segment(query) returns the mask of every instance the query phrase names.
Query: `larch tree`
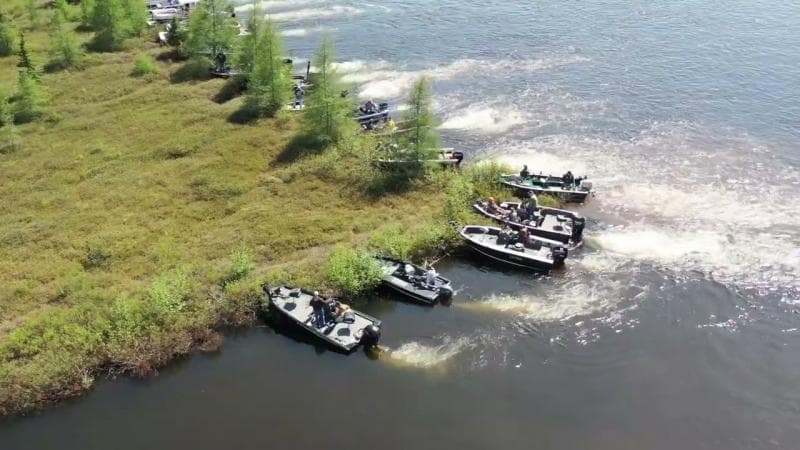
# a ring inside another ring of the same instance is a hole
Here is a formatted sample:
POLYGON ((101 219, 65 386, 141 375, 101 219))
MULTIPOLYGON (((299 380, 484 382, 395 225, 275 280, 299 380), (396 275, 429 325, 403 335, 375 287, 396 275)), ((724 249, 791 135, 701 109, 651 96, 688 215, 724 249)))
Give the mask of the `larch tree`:
POLYGON ((51 45, 50 50, 51 64, 63 68, 75 67, 79 65, 82 55, 80 47, 73 33, 68 29, 67 18, 63 10, 57 8, 53 15, 51 25, 51 45))
POLYGON ((247 29, 248 33, 242 38, 238 47, 235 59, 234 59, 236 67, 248 78, 254 67, 257 52, 260 44, 260 40, 264 27, 265 22, 263 11, 256 0, 254 0, 252 6, 251 14, 247 22, 247 29))
POLYGON ((313 60, 316 71, 314 86, 309 95, 304 112, 309 131, 315 134, 320 139, 322 144, 337 143, 355 132, 356 124, 352 117, 352 106, 345 96, 343 96, 339 78, 334 67, 334 52, 333 45, 329 38, 324 38, 313 60))
POLYGON ((408 108, 402 117, 407 130, 402 136, 400 141, 403 148, 413 159, 420 160, 430 159, 439 150, 440 138, 436 128, 438 122, 432 112, 432 101, 430 85, 426 78, 422 76, 412 87, 408 100, 408 108))
POLYGON ((291 83, 290 67, 284 61, 284 55, 282 39, 277 27, 268 19, 261 27, 255 52, 247 90, 247 100, 249 108, 258 116, 273 116, 285 106, 289 99, 291 83))
POLYGON ((238 34, 238 22, 233 17, 232 8, 228 0, 202 0, 190 15, 186 44, 186 50, 190 57, 209 56, 214 59, 222 52, 228 52, 233 48, 235 39, 238 34))
POLYGON ((0 57, 9 56, 14 53, 15 43, 15 37, 13 29, 11 28, 10 19, 6 13, 2 10, 0 10, 0 57))

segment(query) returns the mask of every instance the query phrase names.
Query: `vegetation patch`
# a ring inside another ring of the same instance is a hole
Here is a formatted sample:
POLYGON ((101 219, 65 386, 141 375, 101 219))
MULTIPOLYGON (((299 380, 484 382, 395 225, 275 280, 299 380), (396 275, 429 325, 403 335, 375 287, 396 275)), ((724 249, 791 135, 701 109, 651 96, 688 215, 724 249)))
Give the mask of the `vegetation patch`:
POLYGON ((383 274, 379 262, 369 253, 340 246, 334 249, 326 265, 326 274, 332 285, 342 294, 348 296, 359 296, 374 289, 380 284, 383 274))

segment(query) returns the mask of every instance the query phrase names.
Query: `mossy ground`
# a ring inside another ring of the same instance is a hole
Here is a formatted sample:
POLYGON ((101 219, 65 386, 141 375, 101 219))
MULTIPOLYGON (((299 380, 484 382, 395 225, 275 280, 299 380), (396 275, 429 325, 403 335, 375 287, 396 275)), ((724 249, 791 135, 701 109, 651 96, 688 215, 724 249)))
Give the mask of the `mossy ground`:
MULTIPOLYGON (((44 119, 17 127, 21 144, 14 153, 0 155, 0 407, 0 414, 22 411, 87 389, 97 374, 116 369, 144 374, 178 354, 216 342, 215 326, 252 321, 259 283, 265 279, 325 288, 324 265, 332 245, 365 246, 372 232, 390 224, 409 228, 439 213, 442 187, 418 182, 392 194, 376 190, 368 168, 348 151, 309 152, 295 137, 302 126, 297 116, 289 114, 239 125, 234 119, 243 99, 219 100, 227 88, 224 80, 181 81, 181 65, 168 59, 168 50, 152 43, 148 35, 115 53, 86 53, 82 69, 41 74, 49 102, 44 119), (255 268, 229 284, 232 253, 245 246, 253 253, 255 268), (133 77, 135 62, 142 52, 157 60, 156 74, 133 77)), ((46 24, 29 29, 24 8, 12 9, 19 28, 26 29, 27 46, 38 68, 47 62, 48 33, 46 24)), ((12 94, 17 87, 16 57, 0 58, 0 88, 12 94)), ((42 1, 39 21, 44 24, 50 12, 42 1)), ((79 32, 80 41, 87 42, 92 34, 79 32)))

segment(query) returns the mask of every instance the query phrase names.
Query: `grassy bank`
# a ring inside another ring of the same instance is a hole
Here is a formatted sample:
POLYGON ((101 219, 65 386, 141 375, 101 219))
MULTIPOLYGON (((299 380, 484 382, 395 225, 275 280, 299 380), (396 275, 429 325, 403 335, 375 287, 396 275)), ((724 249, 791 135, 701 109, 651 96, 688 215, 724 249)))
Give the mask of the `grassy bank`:
MULTIPOLYGON (((49 102, 41 119, 17 126, 18 146, 0 155, 0 328, 0 415, 25 411, 90 389, 96 377, 111 373, 148 374, 178 355, 220 345, 219 327, 253 324, 263 280, 329 290, 335 287, 325 270, 333 247, 356 248, 418 259, 443 253, 456 241, 450 221, 470 221, 469 204, 479 195, 507 196, 492 182, 499 166, 467 169, 462 175, 439 171, 411 182, 375 171, 363 157, 375 143, 360 138, 323 151, 309 149, 299 137, 303 126, 292 112, 242 125, 236 118, 245 99, 233 96, 225 80, 188 80, 185 64, 171 61, 169 50, 155 46, 147 35, 112 53, 85 53, 79 69, 43 72, 40 77, 49 102)), ((28 49, 36 66, 44 66, 50 41, 47 25, 32 26, 20 1, 11 9, 16 27, 25 30, 28 49)), ((16 55, 0 58, 0 91, 14 93, 18 74, 16 55)), ((38 19, 43 25, 51 11, 41 2, 38 19)), ((92 34, 78 31, 79 42, 87 43, 92 34)))

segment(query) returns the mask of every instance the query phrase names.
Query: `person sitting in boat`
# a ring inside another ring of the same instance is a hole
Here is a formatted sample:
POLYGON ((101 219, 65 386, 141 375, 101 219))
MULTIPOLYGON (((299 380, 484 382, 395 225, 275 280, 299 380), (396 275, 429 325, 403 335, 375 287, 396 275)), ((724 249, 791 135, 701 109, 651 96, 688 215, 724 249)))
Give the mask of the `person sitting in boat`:
POLYGON ((530 237, 531 237, 530 233, 527 227, 522 227, 518 233, 517 236, 517 242, 524 244, 522 245, 527 245, 530 241, 530 237))
POLYGON ((515 223, 519 223, 520 222, 520 218, 518 213, 516 209, 512 209, 510 213, 507 218, 510 221, 515 223))
POLYGON ((428 265, 427 268, 425 281, 427 286, 435 286, 436 284, 436 278, 438 275, 432 265, 428 265))
POLYGON ((320 296, 319 292, 315 291, 310 303, 313 311, 315 327, 316 326, 320 328, 326 325, 328 320, 326 312, 330 312, 329 301, 320 296))
POLYGON ((499 205, 493 197, 489 197, 486 208, 489 213, 495 215, 505 215, 506 211, 502 208, 499 205))
POLYGON ((404 266, 404 271, 407 277, 412 277, 415 275, 416 271, 413 265, 406 263, 404 266))
POLYGON ((364 104, 363 110, 365 114, 373 114, 377 113, 379 109, 377 104, 371 99, 364 104))
POLYGON ((574 176, 571 171, 567 171, 562 177, 563 182, 565 186, 569 186, 573 184, 575 180, 574 176))
POLYGON ((520 178, 528 178, 530 175, 530 173, 527 165, 524 165, 522 170, 521 170, 519 174, 520 178))
POLYGON ((531 193, 531 194, 526 203, 524 204, 525 212, 529 220, 533 220, 538 209, 538 200, 535 194, 531 193))
POLYGON ((296 84, 294 88, 295 102, 295 108, 299 108, 302 104, 302 100, 304 95, 304 90, 303 90, 301 85, 300 84, 296 84))
POLYGON ((497 243, 499 244, 503 244, 507 247, 512 244, 513 244, 514 240, 514 231, 507 225, 505 225, 498 234, 497 243))

